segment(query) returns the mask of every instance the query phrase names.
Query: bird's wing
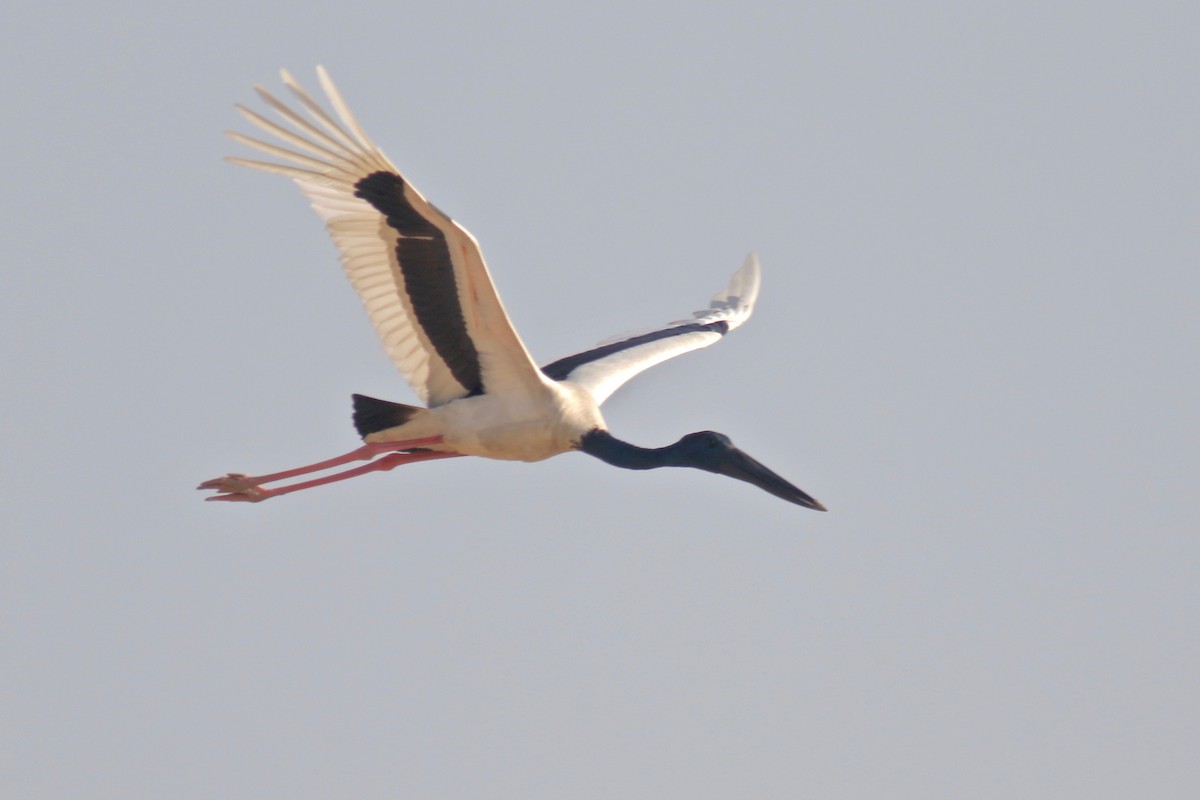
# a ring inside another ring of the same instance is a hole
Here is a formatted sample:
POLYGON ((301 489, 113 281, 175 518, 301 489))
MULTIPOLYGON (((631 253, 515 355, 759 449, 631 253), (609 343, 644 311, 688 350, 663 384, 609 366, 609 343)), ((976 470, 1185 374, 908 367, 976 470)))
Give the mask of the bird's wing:
POLYGON ((320 215, 341 254, 341 262, 390 358, 423 401, 433 407, 463 396, 491 391, 536 391, 545 386, 537 368, 511 324, 491 280, 477 242, 470 233, 426 200, 368 138, 322 67, 317 69, 320 82, 337 117, 328 114, 285 70, 280 73, 304 115, 256 86, 259 96, 291 129, 238 105, 246 119, 287 146, 283 147, 234 133, 227 134, 236 140, 288 163, 229 158, 233 163, 292 177, 320 215))
POLYGON ((681 354, 713 344, 750 317, 760 284, 760 269, 757 255, 750 253, 740 268, 733 274, 727 287, 713 297, 707 308, 694 312, 692 319, 676 321, 652 330, 624 335, 601 343, 585 351, 558 359, 542 367, 542 372, 552 379, 571 381, 589 390, 596 402, 600 404, 623 384, 643 370, 681 354))

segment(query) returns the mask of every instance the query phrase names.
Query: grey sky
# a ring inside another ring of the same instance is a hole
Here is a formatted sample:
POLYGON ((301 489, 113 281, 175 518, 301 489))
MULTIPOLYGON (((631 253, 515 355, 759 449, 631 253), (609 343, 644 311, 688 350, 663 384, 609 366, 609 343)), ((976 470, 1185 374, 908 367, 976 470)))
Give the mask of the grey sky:
POLYGON ((763 4, 327 4, 211 2, 185 10, 154 3, 60 4, 0 12, 6 174, 0 185, 3 406, 4 797, 1024 798, 1195 797, 1200 719, 1197 532, 1200 171, 1196 8, 1188 3, 819 3, 779 12, 763 4), (231 109, 286 66, 311 86, 315 63, 326 64, 367 130, 426 195, 478 236, 507 307, 535 357, 548 360, 619 332, 678 318, 703 304, 753 247, 762 257, 765 285, 753 320, 717 346, 670 362, 632 381, 604 407, 613 433, 642 445, 662 445, 689 431, 714 428, 829 505, 830 514, 809 513, 739 483, 691 471, 624 472, 577 454, 530 466, 461 459, 422 464, 250 507, 205 504, 193 485, 228 470, 279 470, 351 448, 349 393, 414 398, 380 350, 316 217, 290 182, 221 163, 240 149, 219 131, 248 128, 231 109))

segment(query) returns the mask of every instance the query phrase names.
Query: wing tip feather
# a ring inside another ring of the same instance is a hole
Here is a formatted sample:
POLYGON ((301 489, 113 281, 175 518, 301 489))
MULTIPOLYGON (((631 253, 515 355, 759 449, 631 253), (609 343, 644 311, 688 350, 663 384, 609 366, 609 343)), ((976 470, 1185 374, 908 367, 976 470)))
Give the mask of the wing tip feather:
MULTIPOLYGON (((751 316, 761 285, 761 266, 756 251, 750 251, 739 268, 732 275, 727 286, 712 298, 710 309, 731 312, 727 320, 731 329, 735 328, 751 316)), ((701 315, 705 312, 697 312, 701 315)))

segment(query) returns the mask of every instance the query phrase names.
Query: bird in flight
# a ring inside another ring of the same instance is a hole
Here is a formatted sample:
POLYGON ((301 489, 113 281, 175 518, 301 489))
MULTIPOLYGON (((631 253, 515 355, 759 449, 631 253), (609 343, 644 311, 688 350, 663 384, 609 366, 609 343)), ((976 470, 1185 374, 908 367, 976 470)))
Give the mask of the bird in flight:
POLYGON ((237 110, 251 123, 280 142, 282 146, 231 132, 228 136, 284 163, 228 158, 233 163, 290 177, 313 204, 341 254, 341 262, 391 360, 427 407, 422 407, 353 395, 353 422, 365 445, 341 456, 294 469, 258 476, 233 473, 201 483, 198 489, 215 491, 208 501, 253 502, 411 463, 462 456, 533 462, 578 450, 621 468, 692 467, 745 481, 791 503, 824 512, 822 504, 737 448, 726 435, 709 431, 691 433, 664 447, 645 449, 610 435, 599 406, 626 381, 646 369, 675 356, 713 344, 750 317, 760 284, 760 266, 753 252, 709 304, 690 318, 608 341, 539 367, 531 358, 504 309, 474 238, 468 231, 425 199, 369 139, 323 68, 317 74, 334 113, 330 114, 284 70, 280 75, 298 104, 290 107, 258 86, 255 91, 288 128, 240 105, 237 110), (368 463, 286 485, 268 485, 364 461, 368 463))

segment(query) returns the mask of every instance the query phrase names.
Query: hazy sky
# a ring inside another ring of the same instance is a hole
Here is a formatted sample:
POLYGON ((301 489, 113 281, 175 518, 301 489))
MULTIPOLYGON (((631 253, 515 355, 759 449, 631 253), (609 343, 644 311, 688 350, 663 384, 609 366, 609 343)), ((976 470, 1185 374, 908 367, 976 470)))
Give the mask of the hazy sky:
POLYGON ((1008 2, 802 3, 787 11, 744 3, 199 3, 26 3, 0 12, 6 169, 0 187, 3 550, 4 798, 1107 798, 1200 796, 1200 580, 1200 377, 1200 115, 1195 3, 1008 2), (205 504, 194 485, 229 470, 273 471, 353 448, 349 394, 415 399, 379 348, 317 219, 289 181, 223 164, 222 155, 248 153, 219 132, 249 129, 232 109, 286 67, 311 86, 316 63, 325 63, 369 132, 425 194, 478 236, 507 307, 535 357, 547 361, 623 331, 678 318, 703 305, 753 248, 761 254, 765 285, 753 320, 719 344, 641 375, 604 406, 611 430, 636 444, 661 446, 692 430, 715 429, 831 507, 815 514, 733 481, 688 470, 620 471, 579 453, 528 466, 461 459, 417 465, 257 505, 205 504))

